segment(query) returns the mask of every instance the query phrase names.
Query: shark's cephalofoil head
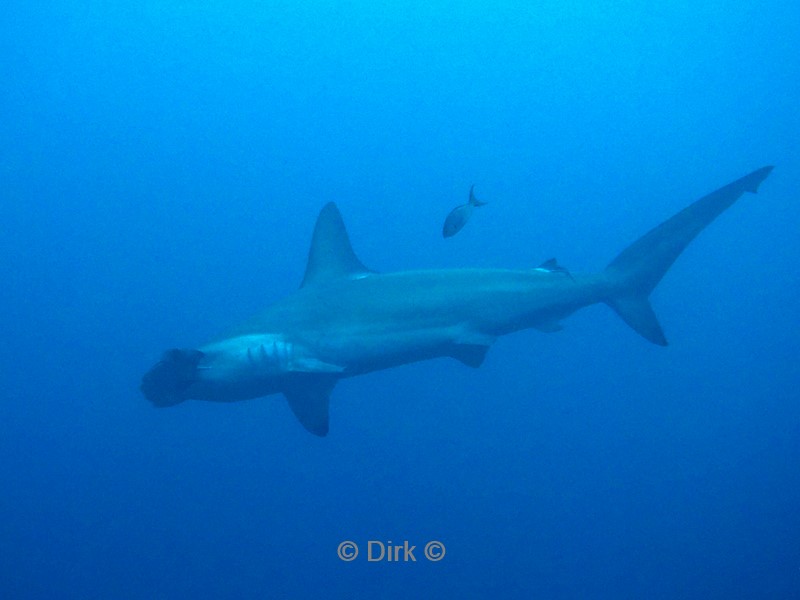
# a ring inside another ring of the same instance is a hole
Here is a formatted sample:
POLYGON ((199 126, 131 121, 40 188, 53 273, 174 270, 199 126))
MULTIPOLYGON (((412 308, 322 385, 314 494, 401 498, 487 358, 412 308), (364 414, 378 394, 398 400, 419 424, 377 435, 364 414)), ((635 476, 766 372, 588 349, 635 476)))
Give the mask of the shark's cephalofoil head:
POLYGON ((179 403, 188 398, 186 394, 191 385, 198 381, 198 364, 204 356, 203 352, 193 349, 172 349, 165 352, 161 360, 143 376, 140 388, 147 399, 157 406, 162 407, 171 406, 179 403))

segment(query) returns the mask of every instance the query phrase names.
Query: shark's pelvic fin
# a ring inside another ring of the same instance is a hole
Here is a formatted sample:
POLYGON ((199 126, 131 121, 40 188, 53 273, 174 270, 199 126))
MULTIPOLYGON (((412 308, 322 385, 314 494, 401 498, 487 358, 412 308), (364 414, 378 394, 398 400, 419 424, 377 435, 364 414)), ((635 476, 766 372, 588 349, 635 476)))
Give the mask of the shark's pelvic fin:
POLYGON ((314 230, 305 273, 301 286, 346 277, 356 277, 369 274, 371 271, 364 266, 354 253, 341 215, 335 203, 331 202, 324 206, 318 216, 314 230))
POLYGON ((306 430, 315 435, 322 437, 326 436, 329 430, 329 396, 337 381, 336 377, 323 376, 313 377, 297 377, 284 386, 283 392, 293 413, 306 430))
POLYGON ((469 329, 465 329, 456 338, 449 355, 464 364, 473 368, 477 368, 481 366, 490 347, 496 340, 495 336, 488 335, 469 329))
POLYGON ((477 368, 481 366, 489 349, 489 345, 471 344, 455 344, 449 355, 465 365, 473 368, 477 368))
POLYGON ((607 267, 604 274, 608 279, 612 290, 606 301, 626 323, 648 340, 659 345, 667 345, 666 339, 648 300, 649 295, 680 254, 697 235, 746 192, 756 193, 760 184, 772 172, 773 166, 765 166, 703 197, 650 231, 620 253, 607 267))

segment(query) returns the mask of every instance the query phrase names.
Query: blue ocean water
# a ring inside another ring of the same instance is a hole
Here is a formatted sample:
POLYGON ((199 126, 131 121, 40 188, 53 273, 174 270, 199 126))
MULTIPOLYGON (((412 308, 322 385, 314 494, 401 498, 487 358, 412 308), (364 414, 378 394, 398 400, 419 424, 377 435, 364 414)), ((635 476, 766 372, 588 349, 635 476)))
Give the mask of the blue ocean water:
POLYGON ((7 598, 425 598, 800 598, 800 387, 797 301, 800 59, 800 10, 782 2, 326 2, 12 2, 0 17, 0 249, 3 266, 0 431, 0 595, 7 598), (192 401, 155 410, 137 390, 141 376, 167 348, 196 346, 295 289, 301 279, 315 215, 325 202, 337 201, 362 262, 375 269, 533 266, 553 256, 574 272, 600 270, 620 249, 691 201, 765 164, 777 165, 757 196, 747 195, 700 236, 675 265, 651 298, 671 345, 657 348, 639 337, 603 305, 571 316, 561 333, 524 332, 500 339, 477 371, 445 358, 345 380, 332 392, 331 433, 322 440, 303 431, 279 396, 227 405, 192 401), (466 201, 470 184, 489 202, 455 238, 442 240, 441 223, 451 208, 466 201), (415 561, 369 561, 369 547, 416 545, 415 561), (336 548, 345 540, 359 544, 357 560, 341 561, 336 548), (447 548, 441 561, 427 561, 421 551, 432 540, 447 548))

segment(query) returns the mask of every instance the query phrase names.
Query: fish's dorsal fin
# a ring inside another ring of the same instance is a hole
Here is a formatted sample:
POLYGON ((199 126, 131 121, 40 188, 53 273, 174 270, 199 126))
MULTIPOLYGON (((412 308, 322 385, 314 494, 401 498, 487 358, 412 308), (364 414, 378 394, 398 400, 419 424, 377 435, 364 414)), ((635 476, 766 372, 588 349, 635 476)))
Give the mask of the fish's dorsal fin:
POLYGON ((317 219, 313 235, 305 273, 301 287, 314 283, 342 278, 362 276, 371 273, 361 262, 354 253, 341 215, 335 203, 331 202, 323 207, 317 219))

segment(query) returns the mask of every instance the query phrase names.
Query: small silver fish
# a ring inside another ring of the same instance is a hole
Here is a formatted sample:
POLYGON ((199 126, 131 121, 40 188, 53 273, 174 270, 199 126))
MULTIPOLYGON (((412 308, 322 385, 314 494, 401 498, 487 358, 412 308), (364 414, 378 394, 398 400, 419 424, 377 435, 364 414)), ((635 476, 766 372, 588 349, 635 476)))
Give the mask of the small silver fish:
POLYGON ((486 205, 488 202, 478 201, 474 195, 474 184, 470 189, 469 202, 454 208, 448 215, 445 220, 443 228, 443 237, 447 238, 452 236, 459 232, 465 225, 470 218, 474 208, 486 205))

